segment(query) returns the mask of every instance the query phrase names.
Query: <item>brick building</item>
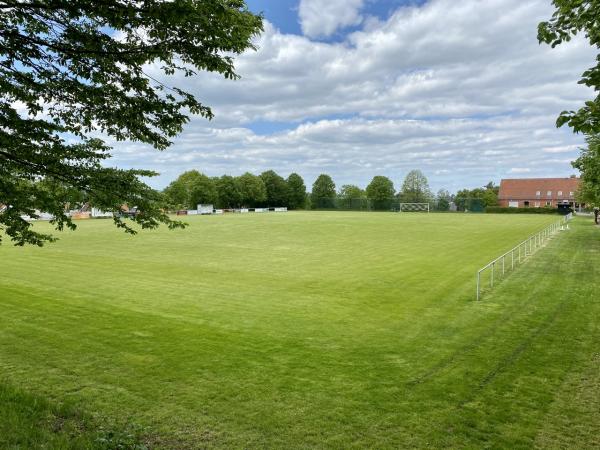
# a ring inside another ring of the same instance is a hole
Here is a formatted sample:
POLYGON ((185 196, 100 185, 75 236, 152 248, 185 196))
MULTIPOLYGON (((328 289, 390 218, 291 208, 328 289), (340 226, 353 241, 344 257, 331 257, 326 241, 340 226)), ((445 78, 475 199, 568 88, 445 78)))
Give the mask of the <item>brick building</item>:
POLYGON ((540 178, 518 179, 505 179, 501 180, 499 192, 499 205, 505 207, 531 208, 542 207, 557 207, 561 205, 568 205, 574 209, 580 205, 574 199, 579 186, 580 179, 575 177, 568 178, 540 178))

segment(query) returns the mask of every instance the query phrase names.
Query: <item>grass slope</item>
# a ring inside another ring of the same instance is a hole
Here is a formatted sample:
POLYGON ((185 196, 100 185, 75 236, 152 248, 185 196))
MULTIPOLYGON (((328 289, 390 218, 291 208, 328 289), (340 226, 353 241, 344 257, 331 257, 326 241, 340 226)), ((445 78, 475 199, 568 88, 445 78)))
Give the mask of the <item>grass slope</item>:
POLYGON ((590 446, 598 434, 598 420, 580 417, 599 409, 589 395, 598 393, 599 304, 593 293, 599 270, 591 262, 600 255, 599 231, 583 220, 562 234, 478 303, 474 302, 474 270, 557 217, 535 216, 371 214, 351 213, 292 213, 288 214, 190 218, 191 227, 184 231, 152 231, 133 238, 121 234, 104 221, 83 222, 78 231, 43 249, 0 247, 0 372, 5 384, 55 401, 77 405, 96 418, 136 423, 148 430, 144 438, 151 446, 180 447, 510 447, 590 446), (564 411, 572 398, 580 398, 578 405, 564 411))

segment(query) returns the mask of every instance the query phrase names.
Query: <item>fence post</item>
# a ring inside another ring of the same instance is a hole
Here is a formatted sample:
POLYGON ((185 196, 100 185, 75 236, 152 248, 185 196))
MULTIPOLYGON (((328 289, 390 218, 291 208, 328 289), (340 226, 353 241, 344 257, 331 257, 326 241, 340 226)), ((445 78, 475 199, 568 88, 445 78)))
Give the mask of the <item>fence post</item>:
POLYGON ((530 238, 529 242, 530 246, 530 256, 533 252, 533 244, 532 240, 534 239, 530 238))

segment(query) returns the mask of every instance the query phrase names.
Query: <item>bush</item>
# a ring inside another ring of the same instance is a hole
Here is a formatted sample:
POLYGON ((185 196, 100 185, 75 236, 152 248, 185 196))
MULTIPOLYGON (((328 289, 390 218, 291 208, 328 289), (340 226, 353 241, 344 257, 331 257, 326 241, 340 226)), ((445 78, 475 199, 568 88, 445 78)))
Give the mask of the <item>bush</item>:
POLYGON ((495 206, 489 206, 485 208, 485 213, 508 214, 559 214, 558 208, 551 208, 545 207, 535 208, 533 207, 525 208, 503 207, 495 206))

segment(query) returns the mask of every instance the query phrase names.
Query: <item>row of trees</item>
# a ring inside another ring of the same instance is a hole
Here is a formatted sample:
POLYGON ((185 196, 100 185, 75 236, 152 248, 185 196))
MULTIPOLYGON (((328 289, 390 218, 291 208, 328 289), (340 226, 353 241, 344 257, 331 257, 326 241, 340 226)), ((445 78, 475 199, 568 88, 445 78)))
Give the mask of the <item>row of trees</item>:
POLYGON ((498 201, 499 187, 492 182, 489 182, 488 184, 480 188, 459 190, 452 198, 458 210, 473 210, 482 209, 488 206, 496 206, 500 203, 498 201))
POLYGON ((394 208, 399 202, 410 203, 431 203, 435 209, 444 211, 449 209, 451 202, 455 202, 459 210, 472 209, 471 205, 472 199, 479 199, 483 207, 497 204, 498 187, 491 183, 482 188, 461 190, 455 196, 443 188, 436 194, 432 193, 425 175, 419 170, 411 170, 405 178, 400 190, 396 191, 392 180, 384 176, 374 176, 366 189, 350 184, 342 185, 338 190, 331 176, 326 174, 319 175, 313 184, 309 195, 302 177, 294 172, 285 179, 272 170, 266 171, 257 176, 249 173, 236 177, 225 175, 218 177, 209 177, 195 170, 190 170, 182 174, 164 190, 168 205, 173 209, 194 208, 199 204, 212 204, 220 208, 257 207, 270 206, 286 206, 291 209, 309 208, 318 209, 364 209, 387 210, 394 208))
POLYGON ((420 170, 412 170, 407 174, 400 191, 396 192, 393 182, 387 177, 378 175, 374 177, 364 190, 355 185, 342 185, 338 192, 335 183, 329 175, 321 174, 314 183, 310 198, 310 204, 312 208, 333 208, 389 210, 394 202, 432 202, 434 197, 429 187, 427 179, 420 170))
POLYGON ((224 175, 220 177, 209 177, 196 170, 191 170, 182 174, 164 190, 168 205, 172 208, 196 208, 198 204, 212 204, 220 208, 254 207, 269 206, 286 206, 291 209, 304 208, 306 201, 306 189, 303 178, 294 172, 285 179, 272 170, 266 171, 258 176, 248 173, 235 177, 228 175, 224 175))
POLYGON ((392 180, 384 176, 375 176, 364 190, 355 185, 342 185, 340 189, 336 192, 336 185, 330 176, 325 174, 320 175, 315 182, 309 198, 310 207, 319 208, 364 209, 387 210, 397 207, 399 203, 429 203, 435 209, 441 211, 448 211, 454 202, 458 210, 465 210, 474 209, 473 204, 482 209, 488 206, 498 206, 498 195, 499 187, 492 182, 481 188, 459 190, 455 196, 445 189, 440 189, 435 195, 431 190, 426 176, 419 170, 412 170, 407 174, 399 191, 396 191, 392 180))

